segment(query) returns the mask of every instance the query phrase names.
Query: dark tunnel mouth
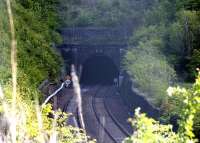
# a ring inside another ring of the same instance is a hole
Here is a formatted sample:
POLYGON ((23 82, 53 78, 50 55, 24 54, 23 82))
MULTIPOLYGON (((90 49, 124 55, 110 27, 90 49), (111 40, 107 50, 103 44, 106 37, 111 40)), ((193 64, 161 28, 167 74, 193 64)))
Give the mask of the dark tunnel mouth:
POLYGON ((86 85, 109 85, 113 84, 113 82, 114 78, 118 78, 119 72, 118 68, 117 67, 111 58, 108 57, 104 55, 93 55, 84 62, 83 65, 81 77, 81 81, 80 79, 81 84, 86 85))

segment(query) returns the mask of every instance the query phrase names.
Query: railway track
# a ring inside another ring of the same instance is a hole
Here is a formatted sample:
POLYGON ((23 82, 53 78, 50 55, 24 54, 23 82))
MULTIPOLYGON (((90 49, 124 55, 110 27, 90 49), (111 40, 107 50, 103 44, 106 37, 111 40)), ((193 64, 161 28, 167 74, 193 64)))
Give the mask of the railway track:
MULTIPOLYGON (((71 114, 68 120, 71 118, 71 122, 72 121, 74 122, 70 123, 77 127, 82 128, 79 118, 78 113, 78 109, 76 109, 75 112, 72 113, 72 116, 71 114)), ((68 110, 68 108, 69 107, 71 100, 72 102, 73 97, 71 99, 67 101, 62 110, 62 112, 69 113, 71 112, 68 110)))
POLYGON ((71 100, 71 99, 67 101, 62 110, 62 112, 67 112, 68 107, 71 100))
POLYGON ((105 97, 103 100, 104 106, 107 112, 114 122, 118 127, 124 134, 124 135, 128 136, 132 135, 123 127, 124 126, 120 123, 119 122, 114 116, 109 109, 108 105, 106 103, 107 98, 105 97))
MULTIPOLYGON (((90 104, 91 104, 90 108, 91 108, 90 112, 93 112, 93 117, 94 115, 95 120, 100 128, 99 127, 101 134, 102 132, 104 136, 97 136, 98 140, 99 143, 121 143, 123 139, 129 135, 128 131, 124 128, 122 124, 120 124, 116 118, 114 116, 109 109, 109 106, 105 104, 107 99, 106 95, 110 96, 114 94, 114 88, 110 86, 108 87, 99 86, 97 87, 89 88, 89 93, 91 96, 90 104), (105 118, 104 119, 104 120, 101 119, 105 118)), ((78 126, 79 127, 81 128, 81 125, 79 121, 78 114, 78 113, 77 109, 75 113, 74 111, 72 118, 75 118, 78 126)), ((62 111, 64 112, 68 112, 68 108, 72 99, 65 103, 62 111)), ((89 123, 92 124, 92 122, 89 123)))
POLYGON ((108 136, 112 142, 117 143, 121 143, 124 138, 128 136, 129 136, 129 134, 122 126, 114 117, 110 112, 108 109, 108 108, 105 103, 106 97, 105 93, 106 94, 114 94, 113 88, 111 87, 98 87, 94 95, 92 97, 92 105, 93 111, 95 115, 96 119, 103 130, 108 136), (105 119, 103 123, 101 119, 104 117, 105 117, 105 119), (100 103, 99 101, 98 103, 97 99, 101 99, 100 103), (101 93, 103 90, 103 94, 101 93), (102 108, 99 108, 100 107, 102 108), (102 116, 103 114, 103 117, 102 116))

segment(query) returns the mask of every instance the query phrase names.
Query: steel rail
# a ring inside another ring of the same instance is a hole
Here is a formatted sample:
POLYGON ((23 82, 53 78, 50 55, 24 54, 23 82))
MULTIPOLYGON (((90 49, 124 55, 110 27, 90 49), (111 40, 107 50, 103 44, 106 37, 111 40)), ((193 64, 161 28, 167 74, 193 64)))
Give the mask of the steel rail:
MULTIPOLYGON (((103 101, 104 106, 107 113, 108 113, 109 117, 111 117, 111 118, 120 130, 125 136, 130 136, 130 133, 126 130, 125 130, 123 126, 122 128, 122 126, 119 122, 118 120, 117 122, 117 120, 114 116, 110 111, 108 108, 107 103, 106 105, 106 101, 107 97, 104 96, 103 101)), ((113 92, 112 94, 114 94, 113 92)))
POLYGON ((98 122, 106 133, 114 143, 118 143, 116 140, 104 126, 101 122, 99 116, 97 114, 95 103, 95 99, 99 90, 97 89, 94 95, 93 97, 92 95, 92 107, 96 118, 98 122))
MULTIPOLYGON (((68 111, 67 112, 68 108, 68 107, 70 103, 73 98, 72 96, 65 104, 62 110, 62 112, 63 112, 67 113, 68 111)), ((83 128, 81 125, 80 120, 78 114, 78 109, 77 109, 75 114, 72 114, 73 117, 74 115, 77 121, 78 126, 79 128, 83 128)))

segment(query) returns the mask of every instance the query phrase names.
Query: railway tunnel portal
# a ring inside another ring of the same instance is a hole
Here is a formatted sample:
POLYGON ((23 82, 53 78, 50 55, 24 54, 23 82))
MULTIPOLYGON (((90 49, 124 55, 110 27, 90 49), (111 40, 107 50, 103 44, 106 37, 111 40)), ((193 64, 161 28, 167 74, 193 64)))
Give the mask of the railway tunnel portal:
POLYGON ((113 83, 113 79, 118 77, 119 73, 119 67, 114 63, 112 59, 107 56, 103 54, 95 54, 90 57, 83 63, 83 67, 81 75, 81 83, 84 84, 90 85, 97 84, 101 84, 105 85, 107 84, 111 84, 113 83))
POLYGON ((121 59, 127 46, 128 38, 130 34, 126 29, 118 28, 120 27, 114 28, 104 28, 91 27, 87 28, 66 28, 59 30, 63 38, 63 44, 58 47, 60 50, 65 61, 68 65, 73 64, 75 65, 77 72, 82 84, 112 84, 114 78, 118 78, 121 71, 121 59))

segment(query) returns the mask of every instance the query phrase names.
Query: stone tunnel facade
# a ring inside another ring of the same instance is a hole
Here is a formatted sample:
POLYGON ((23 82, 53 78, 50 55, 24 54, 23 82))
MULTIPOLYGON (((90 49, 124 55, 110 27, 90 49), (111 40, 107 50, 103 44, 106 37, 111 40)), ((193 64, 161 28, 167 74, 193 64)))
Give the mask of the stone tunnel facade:
POLYGON ((81 72, 82 66, 89 58, 96 55, 105 56, 112 60, 115 65, 118 69, 120 72, 121 63, 121 59, 123 55, 123 50, 125 46, 113 45, 100 45, 96 46, 92 45, 64 45, 66 46, 62 46, 61 50, 65 61, 65 59, 69 58, 65 56, 67 52, 71 52, 73 60, 73 64, 74 64, 79 74, 81 72))
POLYGON ((106 56, 112 60, 116 67, 117 66, 119 70, 120 68, 120 49, 115 47, 109 46, 103 46, 103 45, 99 47, 81 47, 74 49, 73 48, 73 52, 75 57, 75 64, 78 68, 79 66, 84 64, 86 60, 95 55, 102 55, 106 56))
POLYGON ((66 61, 68 57, 66 56, 69 51, 72 55, 73 63, 75 65, 76 69, 79 74, 81 73, 82 66, 85 62, 86 60, 95 55, 102 55, 107 57, 112 60, 115 65, 118 69, 120 72, 121 60, 121 59, 127 46, 128 36, 129 38, 130 33, 123 29, 117 28, 66 28, 61 30, 61 34, 64 40, 63 44, 59 46, 59 47, 64 58, 66 61))

